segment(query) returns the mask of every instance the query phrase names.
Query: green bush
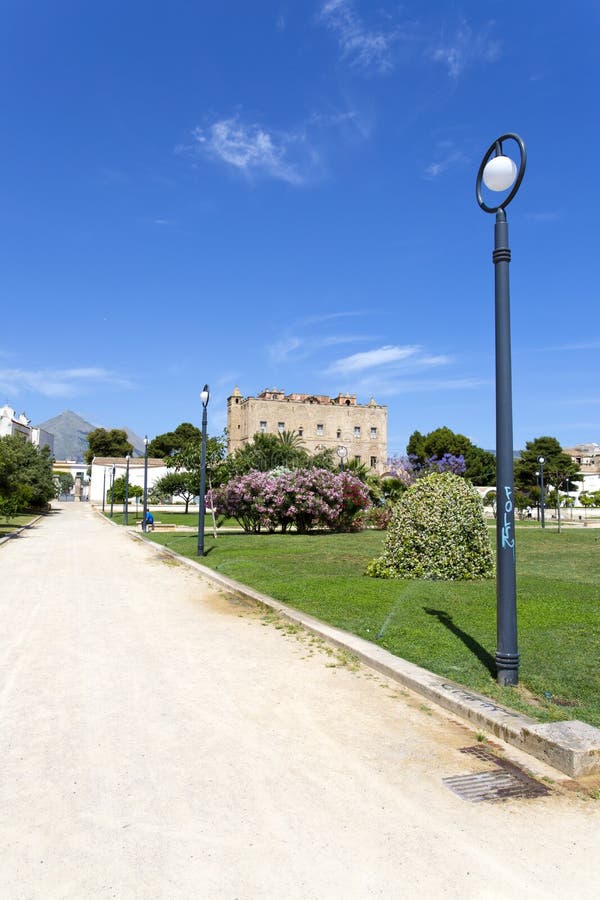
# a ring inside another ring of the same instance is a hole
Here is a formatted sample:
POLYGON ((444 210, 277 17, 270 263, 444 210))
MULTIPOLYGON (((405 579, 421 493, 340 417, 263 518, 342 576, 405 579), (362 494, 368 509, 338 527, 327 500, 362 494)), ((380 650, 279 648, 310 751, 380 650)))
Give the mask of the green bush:
POLYGON ((493 555, 483 514, 482 501, 473 486, 462 478, 450 473, 430 475, 420 479, 406 491, 394 508, 386 537, 383 556, 372 561, 366 572, 373 577, 459 580, 492 577, 494 569, 493 555))

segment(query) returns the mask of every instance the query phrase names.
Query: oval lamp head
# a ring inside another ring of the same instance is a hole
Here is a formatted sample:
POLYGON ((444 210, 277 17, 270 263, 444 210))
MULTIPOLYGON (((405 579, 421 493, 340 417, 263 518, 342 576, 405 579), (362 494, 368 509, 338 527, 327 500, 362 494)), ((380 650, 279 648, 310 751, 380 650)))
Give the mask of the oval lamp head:
POLYGON ((498 192, 508 190, 514 183, 517 177, 518 172, 516 164, 510 157, 499 155, 490 159, 486 165, 483 172, 482 179, 486 187, 490 190, 498 192))
POLYGON ((541 455, 538 459, 538 462, 542 465, 544 464, 545 460, 546 459, 542 456, 541 455))
POLYGON ((203 407, 207 406, 209 399, 209 389, 207 384, 205 384, 203 389, 200 394, 200 397, 203 407))

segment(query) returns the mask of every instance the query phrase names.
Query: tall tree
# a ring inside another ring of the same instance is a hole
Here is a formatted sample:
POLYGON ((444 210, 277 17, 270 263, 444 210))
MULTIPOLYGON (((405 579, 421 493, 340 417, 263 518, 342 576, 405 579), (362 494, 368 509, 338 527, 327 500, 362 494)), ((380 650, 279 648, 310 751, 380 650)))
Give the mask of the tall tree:
POLYGON ((494 454, 481 448, 474 444, 465 436, 454 432, 445 425, 424 435, 417 431, 413 432, 407 445, 407 452, 411 460, 415 462, 417 468, 431 468, 431 461, 442 461, 444 457, 463 457, 465 465, 464 477, 471 481, 475 485, 490 485, 495 483, 495 458, 494 454))
POLYGON ((85 461, 90 466, 94 457, 123 457, 133 452, 133 446, 129 441, 126 432, 120 429, 114 429, 108 430, 101 428, 97 428, 89 433, 87 437, 89 449, 85 452, 85 461))
POLYGON ((540 471, 539 457, 544 457, 544 475, 546 484, 565 490, 566 482, 580 482, 578 465, 567 454, 563 453, 561 446, 556 438, 549 436, 542 436, 526 443, 525 447, 515 465, 515 486, 532 497, 536 497, 538 480, 536 472, 540 471))
POLYGON ((180 451, 189 443, 201 441, 201 430, 189 422, 184 422, 177 426, 176 430, 157 435, 148 445, 148 456, 158 458, 166 458, 180 451))
POLYGON ((19 509, 30 507, 44 507, 55 494, 55 484, 53 476, 51 455, 47 446, 41 449, 23 440, 17 436, 7 436, 0 439, 0 497, 14 502, 19 509))

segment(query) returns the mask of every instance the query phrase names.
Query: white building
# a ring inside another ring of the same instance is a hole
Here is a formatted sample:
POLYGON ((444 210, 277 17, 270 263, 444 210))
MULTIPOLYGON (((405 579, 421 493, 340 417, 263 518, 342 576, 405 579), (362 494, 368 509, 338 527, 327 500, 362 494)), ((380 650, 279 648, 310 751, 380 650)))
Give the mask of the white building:
POLYGON ((7 405, 3 405, 0 409, 0 437, 19 435, 24 441, 29 442, 36 446, 41 447, 48 446, 52 454, 54 450, 54 435, 36 426, 31 426, 31 422, 24 413, 17 415, 14 409, 7 405))
MULTIPOLYGON (((110 487, 114 469, 114 476, 115 480, 125 475, 127 467, 127 461, 125 457, 113 458, 95 457, 92 462, 89 489, 89 500, 94 503, 100 504, 110 487)), ((163 459, 155 458, 148 458, 148 475, 147 490, 151 490, 155 483, 169 472, 163 459)), ((140 486, 143 491, 144 481, 144 457, 132 457, 129 461, 129 484, 140 486)))

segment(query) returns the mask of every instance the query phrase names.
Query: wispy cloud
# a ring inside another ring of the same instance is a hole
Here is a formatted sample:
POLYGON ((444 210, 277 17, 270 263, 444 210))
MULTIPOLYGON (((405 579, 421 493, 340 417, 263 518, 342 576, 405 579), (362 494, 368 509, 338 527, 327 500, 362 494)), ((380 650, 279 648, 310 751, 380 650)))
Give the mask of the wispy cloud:
POLYGON ((87 392, 91 388, 96 388, 100 385, 105 385, 122 389, 129 389, 134 386, 131 381, 103 368, 86 367, 88 368, 26 370, 17 368, 9 369, 0 369, 0 388, 4 391, 11 394, 19 394, 23 392, 31 392, 51 397, 71 396, 87 392))
POLYGON ((301 132, 270 131, 260 124, 243 122, 239 115, 218 120, 206 127, 197 127, 193 133, 194 143, 192 147, 178 147, 177 152, 192 151, 213 159, 222 161, 248 176, 257 175, 267 176, 294 185, 302 185, 306 180, 307 176, 293 156, 300 147, 306 164, 311 155, 304 136, 301 132))
POLYGON ((355 10, 353 0, 327 0, 322 6, 318 18, 337 38, 342 58, 354 67, 362 69, 373 69, 381 73, 389 72, 393 67, 392 47, 399 36, 399 31, 395 28, 369 28, 355 10))
POLYGON ((290 336, 274 343, 268 349, 271 360, 279 363, 303 360, 328 347, 339 346, 345 344, 357 343, 372 340, 372 336, 368 335, 348 334, 336 334, 321 336, 290 336))
POLYGON ((392 345, 387 345, 367 351, 353 354, 335 361, 326 371, 330 374, 347 374, 380 367, 400 364, 405 365, 408 361, 412 370, 432 367, 446 364, 450 362, 450 357, 440 355, 432 356, 423 352, 423 348, 417 345, 398 346, 392 345))
POLYGON ((356 384, 356 392, 365 395, 371 394, 380 397, 387 397, 412 393, 461 391, 469 391, 489 386, 490 382, 484 379, 464 377, 460 378, 443 378, 418 379, 397 377, 393 378, 372 376, 363 379, 356 384))
POLYGON ((446 171, 467 161, 467 156, 461 151, 455 148, 453 143, 448 142, 440 146, 438 159, 434 162, 430 163, 425 169, 424 176, 429 180, 433 180, 444 174, 446 171))
POLYGON ((431 47, 430 55, 434 62, 440 63, 446 67, 449 76, 453 79, 457 79, 461 76, 465 69, 475 64, 496 62, 501 56, 501 42, 491 36, 494 25, 492 21, 479 30, 475 29, 464 20, 450 37, 444 36, 431 47))

